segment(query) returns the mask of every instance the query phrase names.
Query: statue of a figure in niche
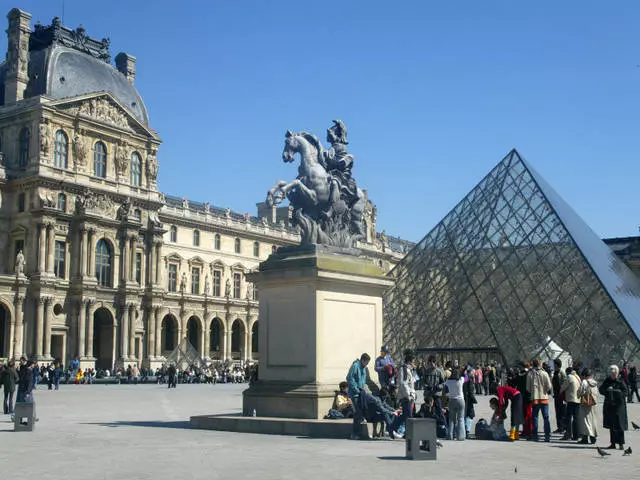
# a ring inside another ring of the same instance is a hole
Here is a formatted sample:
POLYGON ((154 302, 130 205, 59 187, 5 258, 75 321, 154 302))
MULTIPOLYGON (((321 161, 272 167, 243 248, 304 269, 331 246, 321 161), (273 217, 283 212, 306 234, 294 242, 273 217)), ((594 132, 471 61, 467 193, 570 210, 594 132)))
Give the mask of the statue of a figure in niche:
POLYGON ((327 140, 332 146, 326 151, 321 142, 313 135, 306 132, 295 133, 289 130, 285 135, 284 162, 289 163, 294 161, 296 152, 300 154, 300 164, 297 178, 290 182, 279 181, 268 191, 267 204, 271 206, 280 204, 284 199, 288 199, 294 210, 292 220, 294 224, 299 226, 302 234, 302 244, 321 244, 342 247, 354 247, 357 241, 365 237, 363 217, 365 202, 364 194, 357 186, 352 176, 354 157, 347 152, 347 128, 341 120, 334 120, 332 125, 327 131, 327 140))

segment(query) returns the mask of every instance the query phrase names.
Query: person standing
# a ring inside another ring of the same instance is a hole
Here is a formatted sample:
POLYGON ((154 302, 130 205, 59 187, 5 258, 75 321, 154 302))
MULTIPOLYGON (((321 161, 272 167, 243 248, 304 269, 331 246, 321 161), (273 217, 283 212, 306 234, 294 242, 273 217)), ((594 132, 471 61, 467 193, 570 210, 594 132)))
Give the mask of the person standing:
POLYGON ((459 368, 453 368, 450 376, 445 383, 448 392, 449 400, 449 426, 448 439, 453 440, 455 431, 455 436, 458 441, 462 441, 466 439, 464 422, 465 410, 465 404, 463 392, 464 378, 460 378, 459 368))
POLYGON ((628 379, 629 382, 628 387, 628 403, 633 403, 633 395, 634 392, 639 403, 640 401, 640 394, 638 391, 638 375, 636 366, 632 364, 629 370, 629 374, 628 379))
POLYGON ((606 449, 615 449, 617 444, 622 451, 624 448, 625 440, 624 431, 628 429, 628 424, 626 403, 626 399, 628 394, 626 385, 619 375, 619 367, 612 364, 609 368, 609 375, 603 382, 599 388, 599 393, 604 396, 603 413, 603 427, 610 430, 610 444, 606 449))
POLYGON ((528 388, 528 374, 531 369, 529 363, 525 362, 523 367, 520 369, 515 378, 515 388, 522 394, 523 410, 523 420, 522 437, 529 439, 532 437, 532 419, 533 405, 531 395, 531 393, 528 388))
POLYGON ((586 367, 583 371, 583 379, 578 390, 578 397, 580 401, 577 418, 578 432, 581 437, 580 444, 596 444, 597 434, 597 424, 596 411, 595 407, 597 403, 598 393, 597 382, 591 378, 591 371, 586 367))
POLYGON ((533 359, 533 368, 527 373, 527 390, 530 392, 532 404, 532 439, 538 442, 538 418, 540 413, 542 413, 544 428, 545 442, 550 442, 550 435, 551 433, 549 420, 548 397, 552 391, 552 387, 550 379, 548 375, 541 367, 539 359, 533 359))
POLYGON ((477 402, 475 395, 477 385, 474 381, 474 370, 470 365, 467 369, 468 378, 465 381, 463 387, 463 394, 465 405, 465 414, 464 418, 465 424, 465 438, 470 438, 472 420, 475 416, 475 410, 474 406, 477 402))
POLYGON ((432 355, 428 357, 427 366, 424 371, 424 375, 422 379, 424 384, 424 390, 423 394, 425 403, 430 399, 434 399, 434 406, 438 415, 442 415, 442 396, 445 380, 445 375, 443 371, 436 366, 436 357, 432 355))
POLYGON ((168 383, 168 388, 176 388, 177 380, 176 378, 177 374, 177 370, 175 366, 176 365, 170 364, 168 368, 167 367, 168 383))
POLYGON ((554 368, 552 381, 556 422, 557 428, 553 433, 564 433, 565 429, 565 424, 566 406, 564 402, 564 396, 561 392, 561 389, 566 379, 566 374, 562 367, 562 362, 560 358, 556 358, 554 361, 554 368))
POLYGON ((564 398, 567 405, 565 423, 565 433, 561 440, 578 440, 578 427, 577 422, 578 410, 580 406, 580 401, 578 395, 578 391, 580 387, 580 379, 575 371, 571 366, 566 369, 566 378, 560 390, 561 394, 564 394, 564 398))
POLYGON ((404 355, 404 363, 400 368, 398 374, 398 398, 400 407, 402 410, 402 415, 398 420, 398 425, 406 425, 407 419, 412 417, 413 410, 416 399, 415 380, 413 369, 414 355, 411 350, 407 350, 404 355))
POLYGON ((0 381, 4 389, 3 410, 5 414, 13 414, 14 396, 16 385, 19 381, 19 376, 15 367, 15 362, 12 359, 4 369, 0 381))
POLYGON ((389 381, 389 377, 387 371, 387 365, 391 365, 394 369, 395 367, 393 360, 389 352, 389 348, 386 344, 381 347, 380 355, 376 358, 374 368, 377 373, 379 385, 383 388, 387 385, 389 381))
MULTIPOLYGON (((17 394, 16 403, 25 403, 27 402, 34 403, 34 370, 35 370, 33 360, 28 360, 19 372, 18 390, 17 394)), ((39 421, 36 415, 36 408, 34 404, 33 411, 33 416, 35 421, 39 421)))
POLYGON ((362 353, 359 359, 356 359, 352 364, 347 375, 346 379, 348 386, 348 393, 349 397, 352 401, 354 411, 353 424, 351 439, 356 440, 360 438, 360 424, 364 418, 362 410, 359 404, 359 399, 361 391, 365 389, 367 377, 367 366, 370 361, 370 356, 366 353, 362 353))

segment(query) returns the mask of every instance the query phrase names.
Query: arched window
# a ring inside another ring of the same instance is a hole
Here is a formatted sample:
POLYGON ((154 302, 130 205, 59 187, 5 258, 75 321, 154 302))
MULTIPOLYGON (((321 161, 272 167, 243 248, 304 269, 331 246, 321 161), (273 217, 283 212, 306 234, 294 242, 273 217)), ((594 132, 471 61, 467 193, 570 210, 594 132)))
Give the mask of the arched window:
POLYGON ((102 178, 106 178, 107 162, 107 150, 105 145, 101 142, 96 142, 94 146, 94 175, 102 178))
POLYGON ((171 226, 170 229, 170 242, 175 243, 177 242, 177 227, 175 226, 171 226))
POLYGON ((235 253, 240 254, 241 252, 241 240, 238 238, 236 238, 235 241, 235 253))
POLYGON ((19 147, 18 168, 26 168, 29 160, 29 151, 30 135, 30 131, 26 126, 20 131, 19 138, 19 147))
POLYGON ((55 135, 54 144, 54 166, 62 169, 66 169, 68 165, 68 138, 66 134, 62 130, 58 130, 55 135))
POLYGON ((95 259, 95 271, 98 284, 104 286, 111 286, 111 274, 112 256, 110 247, 106 240, 102 239, 98 241, 96 246, 95 259))
POLYGON ((194 230, 193 235, 193 245, 195 246, 199 246, 200 244, 200 233, 198 230, 194 230))
POLYGON ((142 177, 142 161, 140 155, 136 152, 131 153, 130 178, 131 186, 137 187, 141 187, 142 177))
POLYGON ((253 253, 254 257, 259 257, 260 253, 260 247, 259 242, 254 242, 253 247, 253 253))
POLYGON ((221 248, 221 238, 219 234, 215 234, 214 239, 214 247, 216 250, 220 250, 221 248))
POLYGON ((134 218, 138 220, 141 220, 141 210, 139 208, 135 208, 137 209, 134 209, 133 214, 134 218))
POLYGON ((57 203, 57 209, 63 212, 66 212, 66 195, 63 193, 59 193, 58 196, 57 203))

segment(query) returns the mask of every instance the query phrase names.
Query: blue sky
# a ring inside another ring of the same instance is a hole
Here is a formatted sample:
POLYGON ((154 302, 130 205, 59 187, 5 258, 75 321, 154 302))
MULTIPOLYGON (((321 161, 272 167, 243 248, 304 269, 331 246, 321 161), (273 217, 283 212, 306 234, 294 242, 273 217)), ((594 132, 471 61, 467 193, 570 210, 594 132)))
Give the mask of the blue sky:
MULTIPOLYGON (((637 235, 640 216, 638 207, 640 106, 640 2, 565 1, 334 1, 124 1, 96 2, 65 0, 64 25, 74 27, 82 23, 91 37, 110 36, 113 58, 120 50, 137 56, 136 85, 146 102, 152 125, 164 140, 159 155, 162 191, 251 213, 275 180, 294 178, 297 168, 280 161, 285 130, 309 130, 322 138, 332 119, 341 117, 349 128, 350 151, 355 155, 354 175, 379 208, 378 228, 417 242, 512 148, 516 147, 601 237, 637 235)), ((62 12, 62 0, 13 1, 13 5, 28 11, 45 25, 62 12)), ((0 51, 7 51, 3 36, 0 51)))

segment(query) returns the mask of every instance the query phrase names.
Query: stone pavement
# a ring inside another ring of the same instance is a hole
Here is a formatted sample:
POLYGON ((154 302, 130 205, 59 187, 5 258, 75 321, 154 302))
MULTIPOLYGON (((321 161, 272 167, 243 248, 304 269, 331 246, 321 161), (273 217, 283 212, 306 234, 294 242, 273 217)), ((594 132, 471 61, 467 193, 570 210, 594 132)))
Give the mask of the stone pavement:
MULTIPOLYGON (((188 429, 188 420, 191 415, 238 412, 241 407, 241 392, 247 385, 180 385, 175 390, 156 385, 100 385, 88 386, 62 385, 58 392, 39 389, 36 395, 39 420, 33 433, 14 433, 7 417, 0 417, 0 479, 124 480, 163 479, 174 480, 248 478, 261 479, 390 479, 397 478, 488 479, 536 479, 547 477, 584 480, 609 478, 622 479, 637 478, 640 467, 640 432, 627 431, 627 443, 637 449, 631 457, 622 457, 619 451, 612 452, 612 457, 599 458, 594 449, 555 439, 550 444, 525 442, 508 443, 479 441, 445 442, 437 462, 413 462, 404 460, 404 442, 389 440, 368 441, 328 440, 231 433, 188 429)), ((479 396, 478 416, 488 417, 488 397, 479 396)), ((640 404, 629 405, 629 417, 640 424, 640 404)), ((608 431, 602 430, 599 445, 608 445, 608 431)))

